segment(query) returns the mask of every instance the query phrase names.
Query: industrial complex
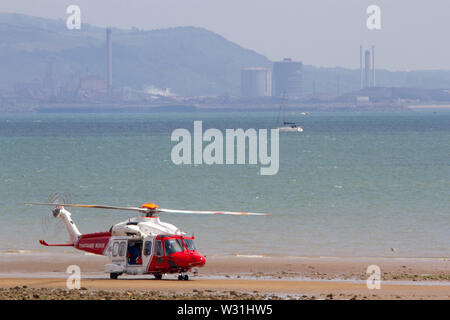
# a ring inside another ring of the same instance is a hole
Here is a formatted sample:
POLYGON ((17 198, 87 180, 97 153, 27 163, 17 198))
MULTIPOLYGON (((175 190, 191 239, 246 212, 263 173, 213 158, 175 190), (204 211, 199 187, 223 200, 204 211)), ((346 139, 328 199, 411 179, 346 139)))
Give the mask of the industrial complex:
POLYGON ((417 104, 430 102, 439 103, 450 101, 450 91, 443 89, 425 89, 376 86, 375 45, 368 49, 359 47, 360 68, 359 72, 360 88, 342 90, 346 80, 337 74, 335 79, 325 79, 334 88, 325 92, 317 92, 316 87, 316 80, 311 73, 311 67, 306 71, 302 62, 287 58, 272 63, 270 67, 258 65, 244 66, 240 71, 240 78, 235 78, 240 87, 240 95, 223 94, 214 96, 178 95, 169 88, 148 87, 144 89, 137 89, 130 86, 115 85, 113 65, 113 30, 106 27, 104 50, 102 54, 105 68, 103 73, 85 71, 84 75, 72 74, 62 82, 56 83, 54 76, 54 61, 50 58, 46 64, 42 80, 36 79, 17 82, 12 93, 2 94, 0 98, 0 110, 17 112, 28 111, 105 111, 126 110, 130 111, 171 110, 223 110, 232 109, 277 110, 282 100, 288 108, 307 109, 384 108, 402 108, 409 104, 417 104))

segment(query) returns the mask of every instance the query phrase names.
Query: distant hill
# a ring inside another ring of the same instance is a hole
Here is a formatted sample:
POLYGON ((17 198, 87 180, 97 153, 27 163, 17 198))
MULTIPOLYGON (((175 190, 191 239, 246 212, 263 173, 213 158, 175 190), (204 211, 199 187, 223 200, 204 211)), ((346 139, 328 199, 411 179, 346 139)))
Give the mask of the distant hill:
MULTIPOLYGON (((273 63, 262 55, 238 45, 213 32, 197 27, 179 27, 147 31, 135 29, 113 29, 113 83, 115 87, 130 87, 136 89, 143 89, 153 86, 161 89, 170 88, 173 93, 183 96, 219 95, 223 94, 240 95, 240 69, 246 67, 265 67, 271 69, 273 63)), ((17 14, 0 13, 0 92, 11 91, 18 82, 42 82, 52 61, 53 82, 57 85, 68 85, 87 75, 95 75, 106 79, 106 52, 105 29, 83 23, 81 30, 66 30, 65 21, 40 18, 17 14)), ((331 68, 321 68, 304 65, 303 72, 303 92, 307 95, 318 94, 335 95, 358 90, 360 85, 359 69, 331 68)), ((450 88, 450 71, 424 71, 396 72, 384 70, 377 70, 377 86, 389 87, 450 88)))
MULTIPOLYGON (((167 29, 145 31, 134 29, 127 30, 113 29, 112 35, 113 43, 113 84, 117 87, 125 86, 140 89, 152 86, 159 88, 170 88, 172 92, 181 95, 217 95, 227 93, 235 95, 240 94, 240 69, 249 66, 259 66, 271 68, 271 62, 264 56, 233 43, 221 36, 205 29, 194 27, 179 27, 167 29)), ((11 89, 16 82, 25 81, 42 81, 49 61, 53 61, 53 76, 56 83, 64 83, 88 74, 106 77, 106 50, 105 29, 83 24, 81 30, 66 30, 65 21, 45 19, 16 14, 0 14, 0 90, 11 89)))

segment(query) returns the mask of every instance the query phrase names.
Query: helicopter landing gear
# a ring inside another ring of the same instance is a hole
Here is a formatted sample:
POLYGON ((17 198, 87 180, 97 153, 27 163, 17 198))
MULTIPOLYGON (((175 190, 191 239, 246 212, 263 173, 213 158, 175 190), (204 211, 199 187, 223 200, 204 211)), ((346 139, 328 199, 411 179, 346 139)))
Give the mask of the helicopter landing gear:
POLYGON ((185 281, 189 280, 189 276, 186 274, 182 275, 184 274, 180 274, 178 277, 178 280, 187 280, 185 281))
POLYGON ((160 273, 155 273, 154 275, 156 280, 161 280, 162 278, 162 274, 160 273))
POLYGON ((110 273, 110 279, 115 279, 113 280, 118 279, 118 276, 121 274, 117 273, 110 273))

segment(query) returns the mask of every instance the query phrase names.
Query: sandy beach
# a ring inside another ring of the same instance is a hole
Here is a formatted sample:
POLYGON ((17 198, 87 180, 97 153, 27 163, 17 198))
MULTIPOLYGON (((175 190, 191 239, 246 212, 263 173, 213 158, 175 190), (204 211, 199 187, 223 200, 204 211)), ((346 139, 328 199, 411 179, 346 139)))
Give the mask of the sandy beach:
POLYGON ((7 299, 450 299, 450 261, 446 258, 355 258, 333 257, 301 257, 285 258, 253 256, 235 256, 207 257, 207 265, 192 276, 190 281, 177 281, 175 275, 167 275, 161 280, 154 280, 152 276, 137 276, 123 275, 117 280, 110 280, 107 274, 102 273, 103 265, 108 261, 106 257, 79 255, 47 256, 12 254, 2 254, 0 265, 0 299, 7 299), (82 271, 81 290, 67 291, 65 269, 72 264, 79 265, 82 271), (369 276, 366 272, 368 265, 378 265, 381 270, 381 289, 367 289, 366 281, 369 276))

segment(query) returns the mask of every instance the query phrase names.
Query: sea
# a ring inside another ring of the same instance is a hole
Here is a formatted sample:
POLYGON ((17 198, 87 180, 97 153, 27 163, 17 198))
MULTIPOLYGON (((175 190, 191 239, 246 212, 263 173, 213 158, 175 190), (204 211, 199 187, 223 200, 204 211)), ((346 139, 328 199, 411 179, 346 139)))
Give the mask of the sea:
MULTIPOLYGON (((271 213, 270 216, 201 215, 169 213, 161 213, 161 220, 174 224, 189 235, 194 235, 200 252, 206 255, 264 257, 398 257, 429 258, 450 256, 450 110, 416 111, 406 112, 312 112, 308 115, 292 111, 285 115, 291 121, 298 121, 304 130, 300 133, 282 132, 279 139, 279 169, 276 175, 260 175, 260 164, 174 164, 170 154, 177 142, 171 141, 171 132, 181 127, 193 133, 194 120, 202 120, 203 129, 216 128, 225 133, 226 129, 265 129, 276 128, 277 112, 243 112, 67 113, 0 114, 0 253, 30 252, 41 253, 60 251, 69 254, 76 249, 41 247, 37 240, 44 239, 50 243, 66 242, 68 238, 64 225, 52 216, 50 207, 23 205, 27 201, 47 201, 55 192, 73 203, 138 206, 151 201, 163 208, 194 210, 221 210, 271 213)), ((133 212, 93 209, 71 208, 72 218, 82 233, 106 231, 114 224, 133 216, 133 212)))

